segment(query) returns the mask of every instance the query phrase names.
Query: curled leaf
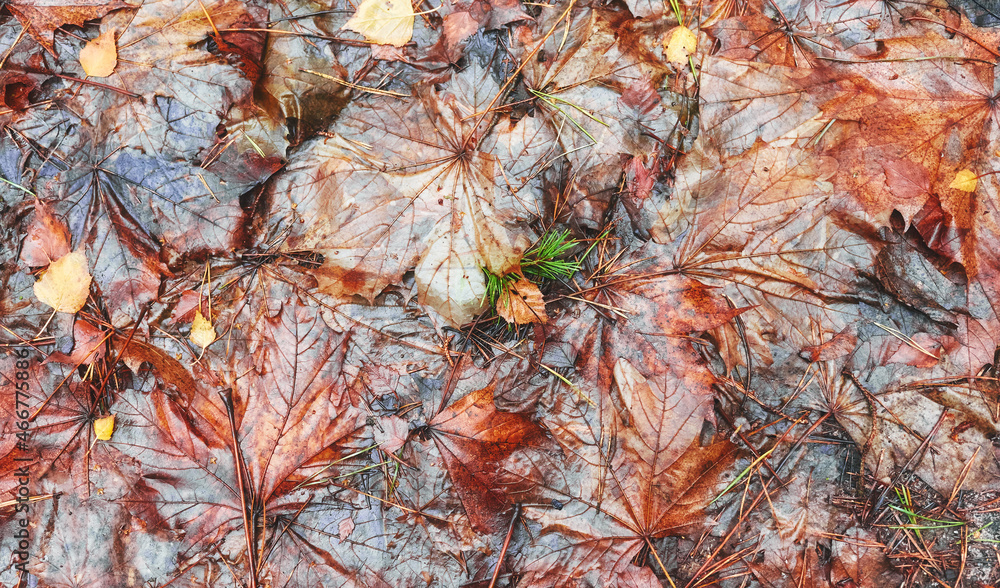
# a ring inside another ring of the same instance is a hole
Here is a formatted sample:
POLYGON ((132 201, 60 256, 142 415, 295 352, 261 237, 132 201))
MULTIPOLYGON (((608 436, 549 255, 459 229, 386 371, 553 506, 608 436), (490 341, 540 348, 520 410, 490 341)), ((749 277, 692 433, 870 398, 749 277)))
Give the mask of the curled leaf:
POLYGON ((34 292, 40 301, 52 307, 59 312, 75 313, 83 307, 88 297, 92 278, 89 272, 87 260, 83 253, 78 250, 67 254, 52 263, 40 279, 34 285, 34 292))

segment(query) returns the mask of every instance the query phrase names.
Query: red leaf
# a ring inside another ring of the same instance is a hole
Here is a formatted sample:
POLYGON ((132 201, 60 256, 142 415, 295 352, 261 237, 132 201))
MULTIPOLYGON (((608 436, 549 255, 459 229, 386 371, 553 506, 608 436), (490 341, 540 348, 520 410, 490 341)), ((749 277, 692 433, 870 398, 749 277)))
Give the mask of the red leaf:
POLYGON ((505 523, 501 515, 512 505, 507 493, 513 489, 499 486, 504 462, 519 448, 541 444, 545 437, 543 430, 525 413, 509 413, 496 410, 493 397, 494 383, 487 387, 468 394, 438 414, 430 423, 435 439, 466 512, 474 528, 481 533, 497 533, 505 523))

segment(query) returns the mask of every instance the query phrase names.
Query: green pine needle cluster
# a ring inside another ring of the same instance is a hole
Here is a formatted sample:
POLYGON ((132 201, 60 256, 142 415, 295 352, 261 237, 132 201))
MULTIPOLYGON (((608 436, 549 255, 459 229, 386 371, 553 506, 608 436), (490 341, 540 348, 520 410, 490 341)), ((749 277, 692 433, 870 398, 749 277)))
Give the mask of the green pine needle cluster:
MULTIPOLYGON (((547 233, 531 248, 523 256, 520 267, 524 277, 536 282, 545 279, 569 278, 580 269, 580 262, 562 259, 578 241, 570 238, 570 231, 547 233)), ((483 269, 487 281, 486 288, 487 296, 493 306, 509 290, 511 285, 521 277, 514 273, 499 275, 483 269)))

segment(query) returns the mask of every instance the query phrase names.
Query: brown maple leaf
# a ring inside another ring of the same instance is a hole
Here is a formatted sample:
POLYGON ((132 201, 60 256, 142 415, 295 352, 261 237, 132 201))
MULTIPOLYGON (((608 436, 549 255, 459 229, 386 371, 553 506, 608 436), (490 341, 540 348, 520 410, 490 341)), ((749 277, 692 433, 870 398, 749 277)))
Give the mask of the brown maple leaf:
POLYGON ((518 484, 512 484, 504 471, 505 463, 516 451, 541 445, 545 438, 545 431, 525 413, 501 412, 495 408, 493 393, 495 384, 470 393, 440 412, 429 424, 450 476, 473 528, 482 533, 498 532, 506 523, 502 515, 514 505, 508 496, 518 490, 518 484))
POLYGON ((120 0, 11 0, 7 6, 32 37, 54 57, 57 57, 54 45, 54 31, 64 25, 83 26, 86 21, 99 19, 112 11, 125 8, 134 8, 133 4, 120 0))

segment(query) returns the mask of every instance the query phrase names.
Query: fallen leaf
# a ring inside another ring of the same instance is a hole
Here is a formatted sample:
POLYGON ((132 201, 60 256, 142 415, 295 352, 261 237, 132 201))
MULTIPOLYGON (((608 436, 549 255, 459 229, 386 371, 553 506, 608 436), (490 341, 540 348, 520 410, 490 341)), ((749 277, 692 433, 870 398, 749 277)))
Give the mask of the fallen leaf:
POLYGON ((402 447, 406 441, 409 431, 408 422, 394 415, 393 415, 381 420, 375 428, 374 436, 375 440, 379 445, 379 449, 387 453, 393 453, 402 447))
POLYGON ((64 25, 72 25, 83 26, 86 21, 99 19, 112 11, 133 6, 121 0, 73 0, 69 2, 62 0, 12 0, 6 5, 31 36, 55 58, 56 54, 54 46, 54 31, 64 25))
POLYGON ((87 300, 92 279, 88 269, 87 257, 80 251, 75 251, 69 253, 50 264, 40 280, 34 284, 34 292, 40 301, 50 306, 59 312, 75 313, 83 307, 87 300))
POLYGON ((375 43, 393 45, 399 47, 405 45, 412 38, 414 22, 414 12, 410 0, 363 0, 355 13, 342 27, 362 34, 369 40, 375 43))
POLYGON ((340 522, 338 526, 338 536, 341 541, 346 541, 350 536, 356 527, 355 523, 351 517, 347 517, 340 522))
POLYGON ((667 60, 678 65, 687 65, 689 58, 697 48, 697 36, 690 30, 683 26, 678 26, 671 31, 664 43, 666 51, 667 60))
POLYGON ((844 356, 854 351, 858 341, 856 325, 852 323, 835 335, 829 340, 817 345, 807 346, 802 349, 801 355, 812 362, 833 360, 844 356))
POLYGON ((958 171, 953 181, 950 183, 948 187, 967 192, 974 192, 977 186, 978 178, 976 174, 970 170, 964 169, 965 170, 958 171))
POLYGON ((108 29, 94 39, 90 40, 80 52, 79 57, 80 63, 84 71, 88 76, 99 77, 108 77, 113 73, 117 63, 117 51, 115 33, 115 29, 108 29))
POLYGON ((51 207, 43 201, 35 200, 35 216, 28 228, 27 234, 24 240, 20 258, 26 265, 35 267, 47 265, 70 252, 70 238, 69 231, 64 222, 54 214, 51 207))
POLYGON ((196 310, 194 318, 192 322, 190 337, 191 341, 204 349, 215 341, 217 335, 214 327, 211 321, 205 318, 202 314, 200 310, 196 310))
POLYGON ((107 441, 111 439, 114 430, 115 416, 116 415, 112 414, 108 416, 99 418, 93 422, 95 437, 99 440, 107 441))
POLYGON ((509 286, 508 290, 501 294, 497 302, 497 313, 509 323, 520 325, 534 323, 544 324, 548 322, 548 317, 545 310, 545 303, 539 287, 524 277, 509 286))
POLYGON ((543 429, 526 413, 499 412, 494 403, 494 383, 488 387, 473 392, 460 399, 438 414, 430 423, 436 442, 466 513, 474 529, 481 533, 497 532, 503 525, 503 514, 514 502, 507 496, 517 490, 517 486, 509 482, 501 484, 505 462, 516 452, 541 443, 545 435, 543 429))
POLYGON ((73 339, 74 345, 71 354, 56 352, 49 355, 45 361, 54 361, 68 363, 76 365, 90 365, 103 359, 107 351, 107 344, 108 334, 85 320, 75 320, 73 326, 73 339))

